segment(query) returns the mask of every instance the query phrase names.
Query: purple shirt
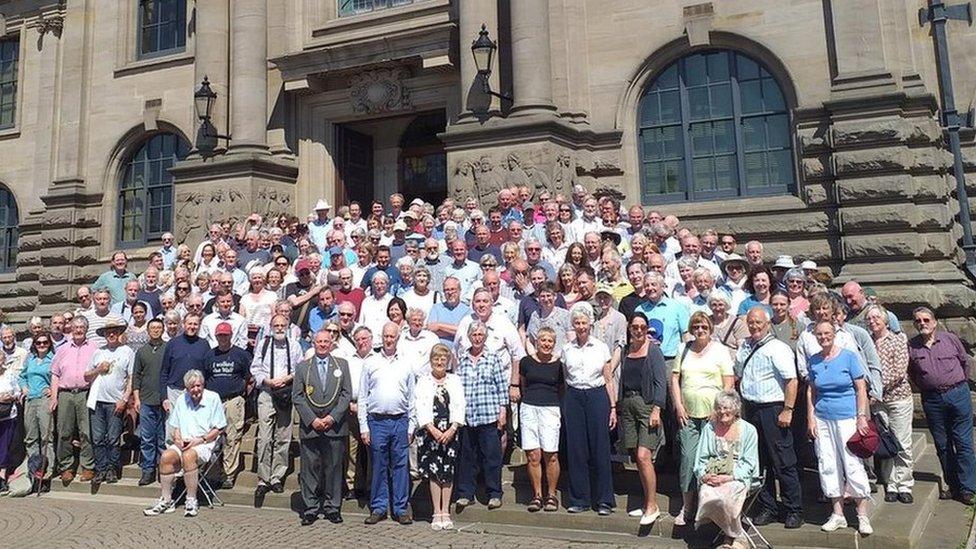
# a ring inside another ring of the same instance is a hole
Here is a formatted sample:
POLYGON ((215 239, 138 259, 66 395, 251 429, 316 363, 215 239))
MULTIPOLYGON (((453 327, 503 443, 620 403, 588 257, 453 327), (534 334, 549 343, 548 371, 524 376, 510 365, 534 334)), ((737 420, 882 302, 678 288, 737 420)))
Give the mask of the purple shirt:
POLYGON ((943 331, 936 331, 934 344, 930 347, 926 346, 921 335, 913 337, 908 343, 909 361, 908 373, 910 377, 920 391, 934 391, 943 392, 959 383, 965 381, 968 364, 968 356, 960 340, 956 335, 943 331))

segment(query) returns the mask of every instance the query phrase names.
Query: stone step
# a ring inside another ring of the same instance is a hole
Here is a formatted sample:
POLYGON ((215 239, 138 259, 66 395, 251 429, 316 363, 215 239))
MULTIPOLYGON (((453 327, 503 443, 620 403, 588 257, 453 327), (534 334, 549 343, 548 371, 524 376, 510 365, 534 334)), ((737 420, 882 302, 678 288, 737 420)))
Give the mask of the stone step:
MULTIPOLYGON (((488 512, 483 495, 478 503, 459 513, 458 522, 555 528, 566 528, 569 524, 573 529, 658 536, 668 539, 682 539, 694 546, 708 545, 718 530, 708 525, 697 532, 690 526, 675 527, 672 518, 682 506, 675 475, 669 471, 659 474, 659 503, 663 516, 650 528, 640 532, 637 519, 628 517, 626 511, 641 505, 640 483, 631 465, 618 466, 614 476, 618 508, 612 516, 602 518, 591 512, 571 516, 566 512, 564 496, 560 490, 561 510, 554 513, 529 513, 524 509, 531 496, 524 465, 503 468, 504 506, 488 512)), ((842 548, 851 547, 886 549, 908 549, 925 546, 920 540, 938 499, 938 463, 923 432, 915 432, 914 447, 917 456, 915 502, 912 506, 896 503, 885 503, 879 492, 872 513, 875 534, 861 539, 853 528, 827 534, 818 527, 828 516, 828 504, 815 501, 819 490, 816 472, 807 470, 803 475, 805 525, 797 530, 785 530, 780 523, 762 527, 761 531, 774 546, 842 548)), ((140 497, 149 503, 159 495, 159 484, 137 487, 138 467, 131 465, 123 468, 123 479, 115 485, 102 484, 98 489, 99 493, 140 497)), ((217 491, 224 503, 251 506, 255 504, 253 492, 257 479, 253 471, 244 471, 234 489, 217 491)), ((269 493, 262 502, 264 507, 298 510, 300 503, 296 473, 292 472, 286 478, 286 492, 282 494, 269 493)), ((411 502, 417 519, 429 518, 430 508, 428 488, 426 482, 415 482, 411 502)), ((367 501, 344 502, 343 511, 349 514, 368 514, 367 501)), ((55 480, 53 489, 84 493, 91 493, 90 484, 74 483, 65 489, 55 480)), ((847 508, 849 523, 856 525, 853 509, 847 508)))

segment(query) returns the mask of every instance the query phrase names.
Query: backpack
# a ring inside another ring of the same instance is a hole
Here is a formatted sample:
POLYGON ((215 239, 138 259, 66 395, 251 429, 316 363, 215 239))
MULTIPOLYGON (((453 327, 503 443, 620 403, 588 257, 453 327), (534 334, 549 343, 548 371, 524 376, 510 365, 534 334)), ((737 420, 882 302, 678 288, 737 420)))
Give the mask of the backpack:
POLYGON ((24 497, 28 495, 32 492, 33 484, 33 480, 28 467, 28 458, 25 458, 23 462, 19 465, 7 479, 10 497, 24 497))

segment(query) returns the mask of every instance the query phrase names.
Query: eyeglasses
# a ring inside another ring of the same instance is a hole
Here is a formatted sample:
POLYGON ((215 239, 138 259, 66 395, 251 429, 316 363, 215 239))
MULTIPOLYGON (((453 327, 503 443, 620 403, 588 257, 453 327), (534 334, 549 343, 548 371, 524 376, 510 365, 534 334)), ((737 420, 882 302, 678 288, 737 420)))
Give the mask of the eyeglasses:
POLYGON ((341 317, 352 317, 355 315, 352 313, 344 313, 340 312, 339 315, 341 317))
POLYGON ((916 318, 912 321, 917 324, 928 324, 934 322, 934 320, 933 319, 923 318, 916 318))
POLYGON ((325 330, 325 331, 332 333, 339 333, 339 329, 334 328, 330 328, 325 330))
POLYGON ((481 268, 493 268, 497 267, 497 264, 493 263, 486 263, 481 265, 481 268))
POLYGON ((190 291, 190 288, 188 287, 177 287, 176 290, 179 291, 190 291))
POLYGON ((50 341, 46 340, 38 340, 33 343, 38 346, 40 345, 44 345, 46 346, 50 345, 50 341))

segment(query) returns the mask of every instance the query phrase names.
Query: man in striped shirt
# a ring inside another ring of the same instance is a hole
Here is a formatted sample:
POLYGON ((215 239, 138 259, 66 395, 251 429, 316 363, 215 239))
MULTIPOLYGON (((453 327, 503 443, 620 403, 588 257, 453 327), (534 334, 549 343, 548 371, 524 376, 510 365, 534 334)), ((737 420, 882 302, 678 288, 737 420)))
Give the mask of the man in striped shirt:
POLYGON ((788 529, 798 528, 803 524, 801 494, 796 455, 790 427, 797 393, 798 383, 793 350, 785 343, 776 339, 771 333, 769 316, 763 306, 756 306, 748 312, 746 321, 751 336, 741 342, 737 351, 734 370, 739 383, 743 402, 743 418, 756 426, 760 440, 760 463, 765 473, 766 482, 758 499, 759 511, 754 520, 755 525, 765 525, 777 520, 776 484, 775 479, 779 481, 782 503, 786 511, 785 524, 788 529))

